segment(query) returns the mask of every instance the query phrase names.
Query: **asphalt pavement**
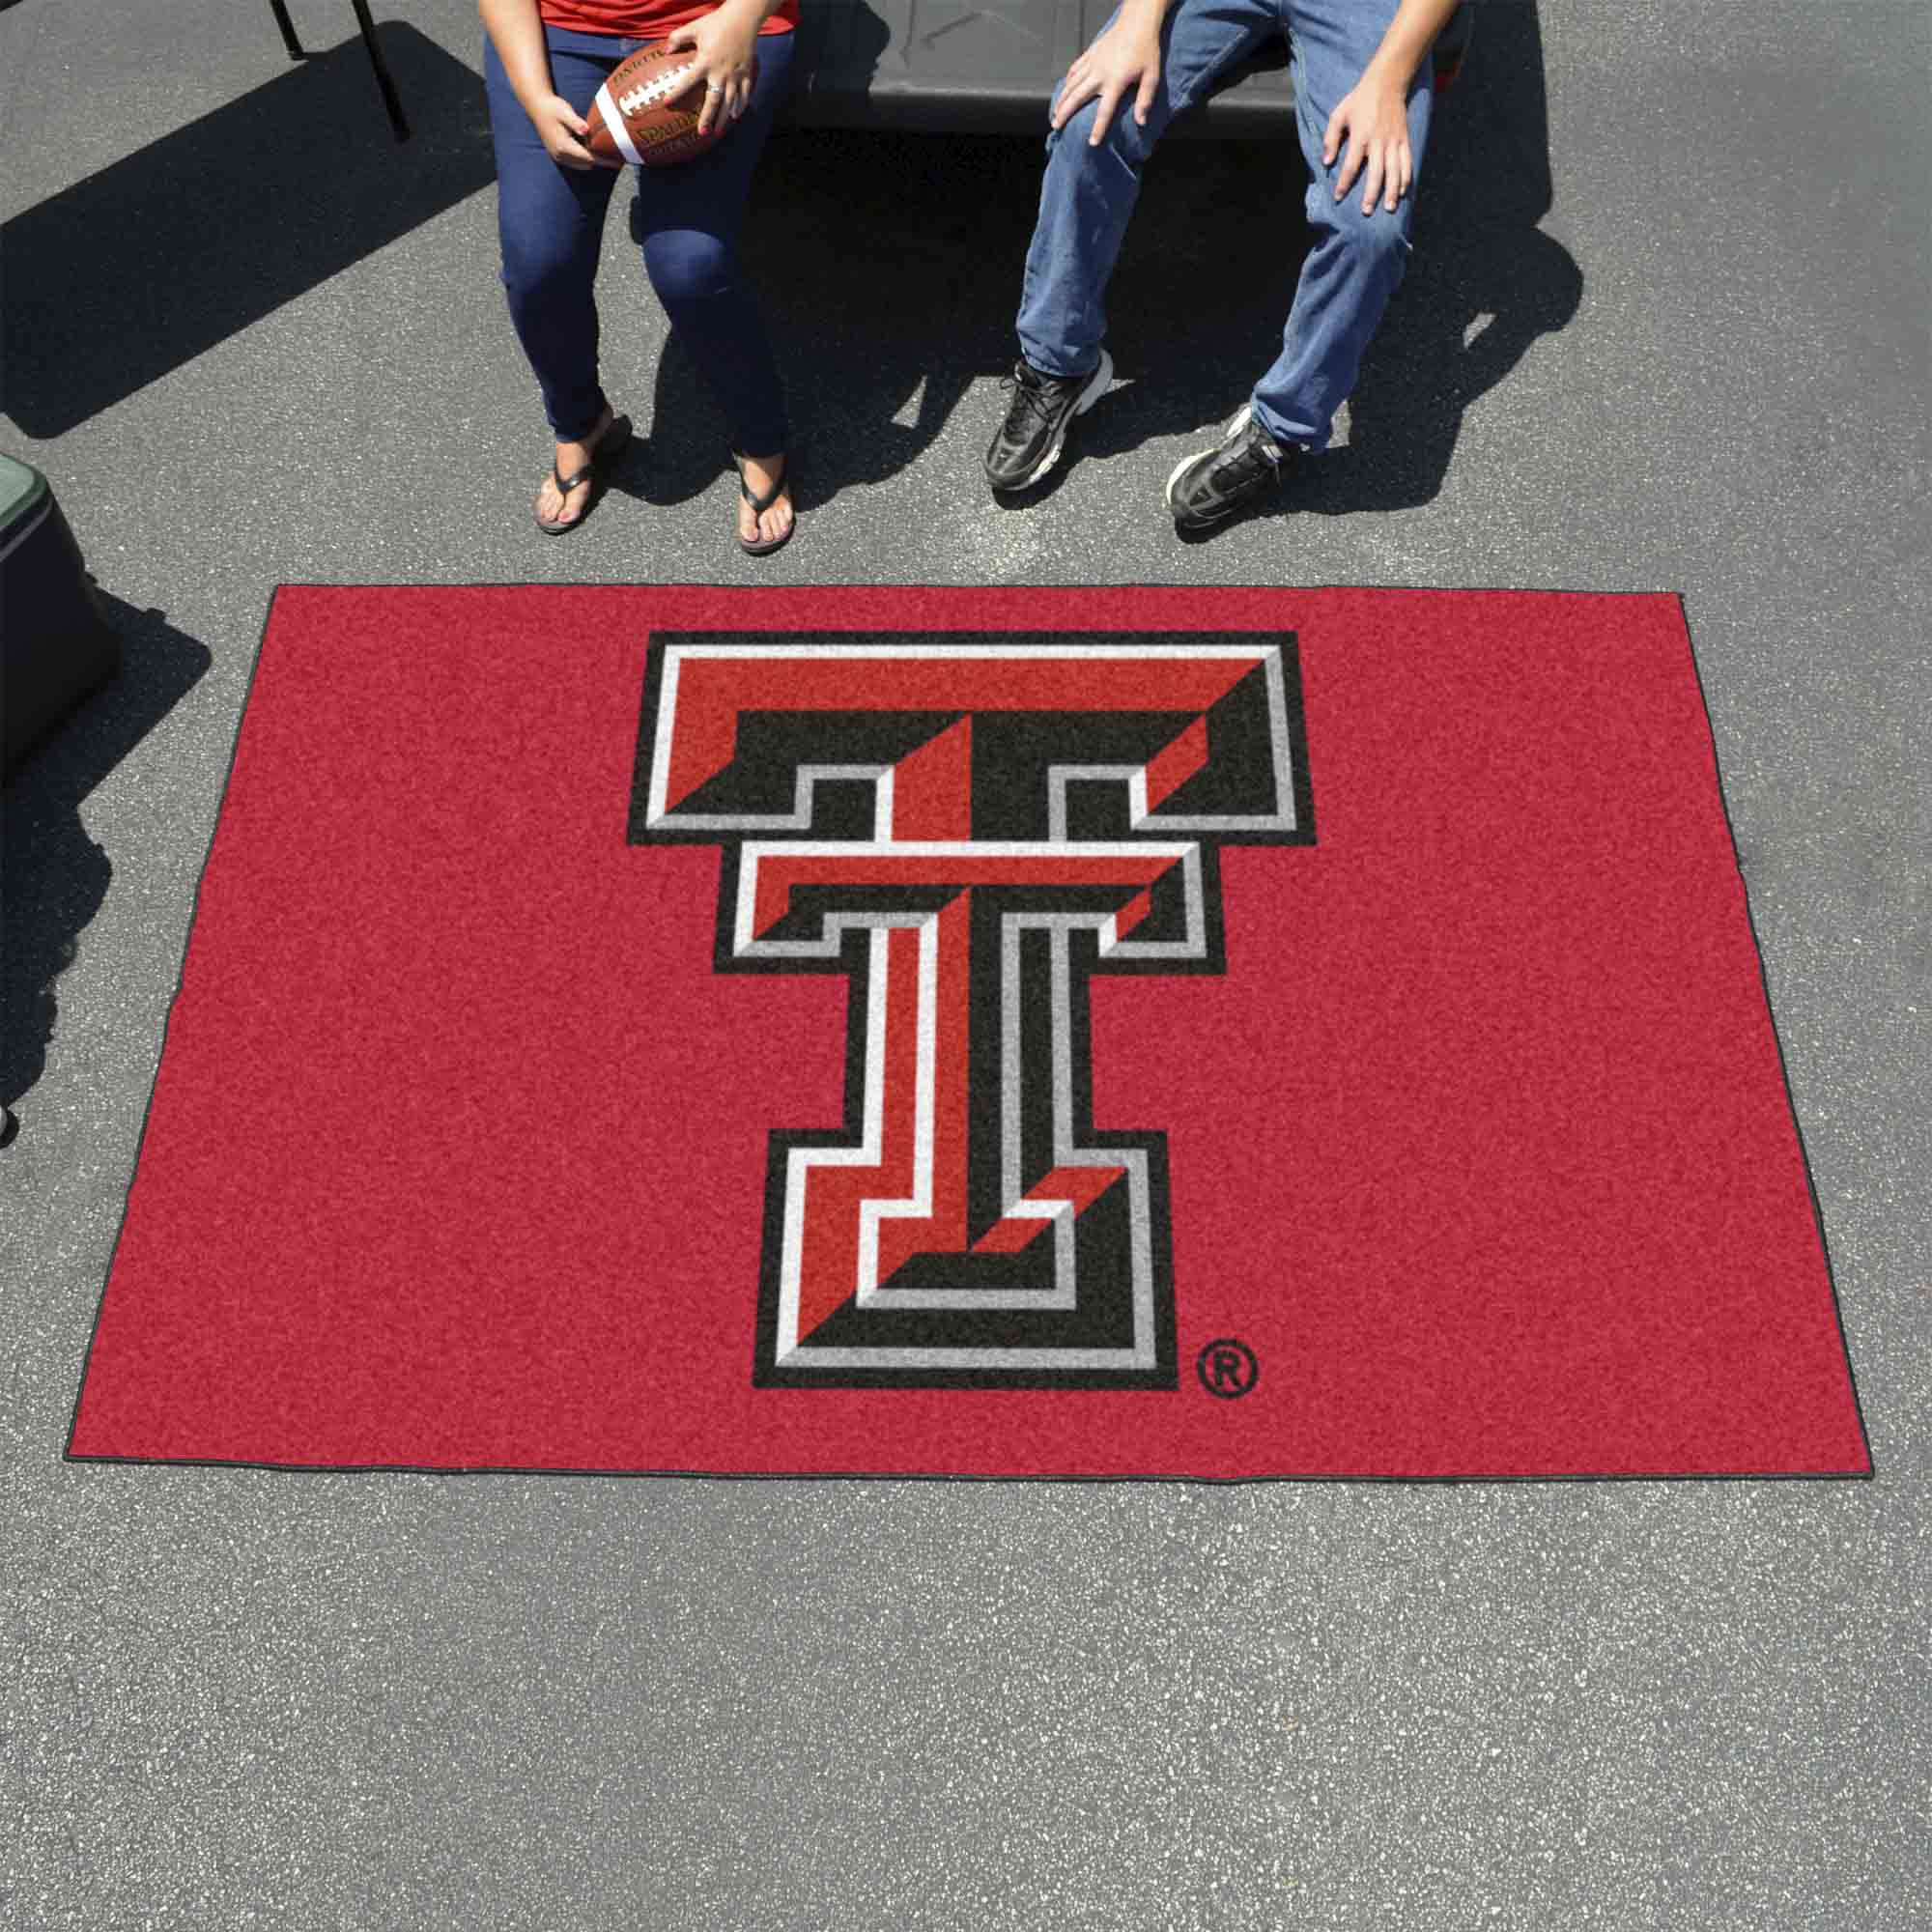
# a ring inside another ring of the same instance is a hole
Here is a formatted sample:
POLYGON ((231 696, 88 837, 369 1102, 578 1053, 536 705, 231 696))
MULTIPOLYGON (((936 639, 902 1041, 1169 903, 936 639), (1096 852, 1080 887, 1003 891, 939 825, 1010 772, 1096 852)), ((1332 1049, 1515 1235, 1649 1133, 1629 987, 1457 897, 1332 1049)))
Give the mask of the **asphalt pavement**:
POLYGON ((298 0, 314 60, 292 66, 266 6, 21 0, 0 9, 6 449, 47 472, 125 636, 128 670, 5 790, 4 1094, 21 1120, 0 1172, 0 1924, 29 1928, 541 1928, 1423 1932, 1889 1932, 1932 1921, 1928 1739, 1932 869, 1927 623, 1932 15, 1918 2, 1490 0, 1421 181, 1413 258, 1337 437, 1283 507, 1201 543, 1175 539, 1161 482, 1241 401, 1277 337, 1303 244, 1293 143, 1178 144, 1155 158, 1113 294, 1117 382, 1059 481, 1020 510, 993 504, 981 481, 1040 169, 1036 141, 785 132, 762 162, 750 239, 798 419, 800 531, 763 563, 738 554, 723 426, 638 272, 620 188, 602 266, 606 384, 646 441, 584 529, 553 542, 529 516, 550 445, 500 294, 478 16, 461 0, 377 7, 414 138, 393 143, 348 9, 298 0), (1193 1487, 473 1479, 69 1464, 61 1455, 266 608, 278 582, 1127 582, 1533 586, 1683 593, 1876 1463, 1871 1482, 1193 1487))

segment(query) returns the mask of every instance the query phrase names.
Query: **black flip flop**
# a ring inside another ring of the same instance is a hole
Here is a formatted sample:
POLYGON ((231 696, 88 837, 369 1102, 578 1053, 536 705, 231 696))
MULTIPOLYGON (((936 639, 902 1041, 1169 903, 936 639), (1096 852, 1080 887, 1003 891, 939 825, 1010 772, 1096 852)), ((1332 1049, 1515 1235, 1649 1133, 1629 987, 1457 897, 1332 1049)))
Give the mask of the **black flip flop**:
MULTIPOLYGON (((786 452, 784 472, 768 493, 758 497, 751 488, 745 473, 745 457, 734 449, 730 455, 739 474, 742 498, 752 505, 755 517, 771 506, 791 487, 794 477, 794 460, 790 452, 786 452)), ((737 541, 747 554, 759 556, 771 554, 783 547, 796 529, 797 516, 795 504, 793 521, 779 538, 767 540, 749 540, 740 534, 737 541)))
POLYGON ((600 496, 607 472, 629 443, 632 433, 631 419, 626 415, 614 416, 591 451, 589 460, 568 478, 564 477, 554 459, 553 476, 565 502, 572 490, 588 480, 591 485, 589 494, 578 514, 566 520, 551 522, 536 514, 535 519, 538 528, 548 535, 563 534, 580 526, 588 517, 600 496))

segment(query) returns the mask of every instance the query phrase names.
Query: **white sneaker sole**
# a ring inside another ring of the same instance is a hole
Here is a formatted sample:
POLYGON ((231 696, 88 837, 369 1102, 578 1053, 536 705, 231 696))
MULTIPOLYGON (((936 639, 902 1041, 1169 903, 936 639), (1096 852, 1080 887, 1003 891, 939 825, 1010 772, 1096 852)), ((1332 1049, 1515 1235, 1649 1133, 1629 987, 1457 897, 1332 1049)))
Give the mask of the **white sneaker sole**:
MULTIPOLYGON (((1068 422, 1090 410, 1102 396, 1111 383, 1114 369, 1110 355, 1103 347, 1098 364, 1068 416, 1068 422)), ((1038 464, 1022 480, 1004 487, 1009 493, 1028 489, 1044 477, 1060 461, 1065 446, 1065 433, 1064 429, 1038 464)))

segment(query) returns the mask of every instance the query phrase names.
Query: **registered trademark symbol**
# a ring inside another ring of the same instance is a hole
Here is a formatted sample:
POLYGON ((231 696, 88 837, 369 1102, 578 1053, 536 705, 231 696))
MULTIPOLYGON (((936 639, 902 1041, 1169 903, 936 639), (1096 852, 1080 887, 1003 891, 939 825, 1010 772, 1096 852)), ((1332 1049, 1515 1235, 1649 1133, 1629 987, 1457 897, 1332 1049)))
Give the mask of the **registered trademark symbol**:
POLYGON ((1259 1363, 1254 1351, 1243 1342, 1229 1337, 1208 1342, 1197 1356, 1196 1371, 1202 1385, 1208 1393, 1221 1399, 1232 1400, 1245 1395, 1254 1387, 1259 1376, 1259 1363))

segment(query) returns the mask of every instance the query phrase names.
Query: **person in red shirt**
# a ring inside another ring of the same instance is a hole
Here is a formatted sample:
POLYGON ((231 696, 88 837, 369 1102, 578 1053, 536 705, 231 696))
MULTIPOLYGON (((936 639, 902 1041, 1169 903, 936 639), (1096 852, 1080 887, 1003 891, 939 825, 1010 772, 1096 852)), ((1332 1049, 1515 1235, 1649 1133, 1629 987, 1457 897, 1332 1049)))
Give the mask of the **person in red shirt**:
POLYGON ((777 550, 792 532, 784 401, 771 348, 744 272, 738 247, 751 178, 789 76, 797 0, 478 0, 485 33, 484 69, 497 167, 502 276, 514 327, 537 381, 557 452, 535 504, 536 523, 549 534, 581 525, 631 435, 630 418, 614 412, 598 380, 599 321, 593 292, 604 224, 617 171, 596 164, 582 142, 589 104, 612 69, 644 44, 659 40, 694 49, 706 90, 700 126, 729 121, 726 137, 695 160, 639 172, 639 205, 645 269, 654 289, 727 418, 740 479, 737 540, 753 555, 777 550))

